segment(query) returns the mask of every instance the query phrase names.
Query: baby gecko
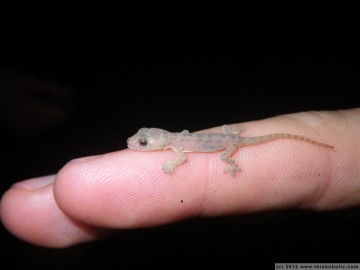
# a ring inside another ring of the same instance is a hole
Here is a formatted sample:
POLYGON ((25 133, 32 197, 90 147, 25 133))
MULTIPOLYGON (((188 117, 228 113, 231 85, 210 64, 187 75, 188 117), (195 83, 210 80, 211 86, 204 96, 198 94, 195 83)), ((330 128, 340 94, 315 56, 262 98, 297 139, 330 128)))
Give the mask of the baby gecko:
POLYGON ((228 172, 234 177, 236 172, 240 172, 240 168, 235 163, 231 157, 239 147, 260 144, 279 139, 290 139, 303 141, 309 143, 323 147, 330 148, 334 148, 333 146, 315 141, 298 135, 287 134, 283 133, 277 133, 255 137, 243 137, 238 135, 242 130, 237 130, 226 125, 222 127, 223 133, 203 133, 195 134, 185 130, 179 133, 174 133, 164 130, 156 128, 142 128, 134 135, 127 140, 128 147, 133 150, 146 151, 164 150, 169 148, 176 152, 177 158, 169 161, 165 161, 162 166, 162 170, 168 174, 172 174, 175 168, 186 161, 187 158, 184 152, 215 152, 224 150, 220 157, 222 161, 226 163, 224 170, 224 174, 228 172))

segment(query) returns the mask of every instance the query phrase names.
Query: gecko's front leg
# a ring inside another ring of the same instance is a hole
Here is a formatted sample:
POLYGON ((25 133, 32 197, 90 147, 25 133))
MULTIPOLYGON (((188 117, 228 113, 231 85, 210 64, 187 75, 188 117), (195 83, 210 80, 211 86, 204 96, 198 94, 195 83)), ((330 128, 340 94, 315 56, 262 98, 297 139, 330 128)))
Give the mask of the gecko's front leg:
POLYGON ((230 172, 231 176, 235 177, 236 172, 241 172, 240 168, 236 165, 234 160, 231 157, 232 154, 237 150, 238 146, 236 145, 230 145, 230 146, 226 148, 224 152, 222 153, 220 157, 223 162, 227 163, 227 164, 224 169, 224 174, 227 174, 225 173, 230 172))
POLYGON ((182 149, 173 147, 170 147, 172 150, 176 152, 178 156, 177 157, 176 159, 168 161, 165 161, 162 166, 162 170, 166 173, 168 174, 172 174, 175 168, 186 161, 187 159, 186 155, 185 154, 182 149))

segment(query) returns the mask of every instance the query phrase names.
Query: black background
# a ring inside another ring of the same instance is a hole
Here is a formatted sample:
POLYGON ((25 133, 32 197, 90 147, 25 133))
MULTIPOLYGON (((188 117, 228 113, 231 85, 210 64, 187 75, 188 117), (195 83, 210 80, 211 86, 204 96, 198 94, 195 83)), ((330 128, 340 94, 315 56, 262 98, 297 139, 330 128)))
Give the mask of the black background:
MULTIPOLYGON (((81 156, 100 154, 125 148, 126 139, 141 127, 159 127, 173 131, 188 129, 192 131, 221 125, 264 118, 286 113, 311 110, 334 110, 351 108, 359 106, 358 87, 351 84, 355 28, 352 7, 335 5, 325 1, 293 2, 253 1, 249 4, 200 4, 188 3, 146 4, 136 3, 132 6, 114 2, 92 4, 40 4, 16 2, 13 7, 1 6, 0 81, 4 123, 0 129, 4 137, 0 143, 3 159, 2 163, 1 192, 5 191, 11 183, 27 178, 55 173, 69 160, 81 156), (40 106, 60 108, 60 120, 48 112, 24 115, 27 102, 40 106), (68 93, 64 96, 58 94, 56 89, 68 93), (26 128, 25 121, 35 124, 26 128), (30 93, 24 100, 22 92, 30 93)), ((237 268, 249 262, 258 265, 264 263, 272 267, 274 262, 353 262, 359 260, 358 247, 353 247, 359 240, 358 230, 360 223, 358 208, 344 211, 320 213, 301 211, 285 211, 212 219, 191 220, 157 228, 121 232, 113 238, 60 250, 47 249, 30 245, 15 238, 4 229, 0 230, 3 249, 2 261, 29 268, 76 269, 107 265, 119 268, 131 268, 144 262, 149 266, 191 266, 190 258, 203 266, 215 263, 230 263, 237 268)))

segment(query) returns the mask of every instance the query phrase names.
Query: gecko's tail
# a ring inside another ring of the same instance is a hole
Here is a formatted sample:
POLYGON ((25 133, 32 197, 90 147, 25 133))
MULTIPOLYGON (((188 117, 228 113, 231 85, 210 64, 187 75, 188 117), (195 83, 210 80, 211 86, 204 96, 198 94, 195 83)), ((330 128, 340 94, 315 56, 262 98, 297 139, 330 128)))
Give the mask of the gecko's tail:
POLYGON ((297 135, 281 133, 273 133, 275 134, 271 134, 257 137, 245 137, 243 141, 242 142, 243 145, 249 145, 260 144, 280 139, 288 139, 302 141, 316 145, 322 147, 330 148, 334 148, 334 146, 333 146, 313 140, 297 135))

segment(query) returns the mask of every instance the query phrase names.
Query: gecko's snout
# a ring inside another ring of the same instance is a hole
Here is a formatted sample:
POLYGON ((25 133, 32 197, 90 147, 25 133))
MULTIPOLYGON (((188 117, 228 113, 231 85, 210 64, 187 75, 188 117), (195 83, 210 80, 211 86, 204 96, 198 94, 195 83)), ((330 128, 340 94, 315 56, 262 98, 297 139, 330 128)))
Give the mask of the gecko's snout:
POLYGON ((139 146, 138 148, 138 144, 137 139, 135 139, 132 137, 131 137, 127 139, 127 144, 128 148, 135 150, 138 150, 139 146))
POLYGON ((134 141, 131 137, 127 139, 127 143, 128 147, 132 146, 134 143, 134 141))
POLYGON ((127 142, 128 147, 130 148, 130 147, 133 143, 133 141, 131 137, 129 138, 128 138, 126 142, 127 142))

